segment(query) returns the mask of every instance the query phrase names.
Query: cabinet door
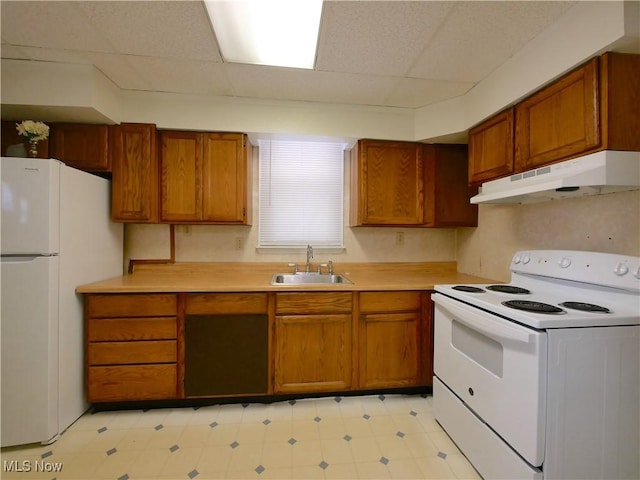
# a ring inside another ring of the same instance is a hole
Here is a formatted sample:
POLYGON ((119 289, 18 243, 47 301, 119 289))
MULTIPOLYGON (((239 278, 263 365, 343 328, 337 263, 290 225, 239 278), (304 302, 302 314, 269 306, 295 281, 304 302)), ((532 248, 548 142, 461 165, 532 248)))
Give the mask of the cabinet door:
POLYGON ((505 176, 513 172, 514 144, 513 108, 500 113, 470 130, 469 135, 469 170, 468 175, 469 183, 476 184, 505 176))
POLYGON ((598 59, 595 58, 517 105, 516 110, 516 138, 515 165, 516 171, 523 171, 576 155, 594 148, 600 144, 599 106, 598 97, 598 59))
POLYGON ((244 134, 228 133, 208 133, 203 135, 204 148, 203 163, 203 221, 238 223, 246 223, 247 217, 247 183, 248 179, 247 166, 247 151, 245 147, 245 138, 244 134))
POLYGON ((348 390, 351 385, 352 365, 351 326, 351 315, 301 315, 277 316, 275 322, 275 370, 274 393, 295 393, 348 390))
POLYGON ((116 222, 153 223, 158 221, 158 164, 156 152, 156 132, 155 125, 145 124, 122 124, 113 128, 114 140, 113 170, 112 177, 112 219, 116 222))
POLYGON ((423 175, 422 144, 410 142, 395 142, 360 140, 355 148, 352 157, 352 200, 351 218, 352 225, 419 225, 423 223, 424 185, 423 175))
POLYGON ((62 161, 69 166, 88 171, 105 172, 110 172, 112 168, 111 163, 111 153, 109 147, 109 126, 105 125, 77 124, 52 124, 50 139, 50 153, 52 157, 62 161))
POLYGON ((362 315, 362 327, 360 350, 361 355, 360 368, 360 386, 366 388, 412 386, 420 383, 419 334, 418 329, 421 317, 420 312, 409 312, 405 313, 373 314, 362 315))
POLYGON ((171 132, 165 131, 160 133, 161 196, 161 205, 160 220, 164 222, 196 222, 202 220, 202 187, 203 175, 202 152, 202 135, 194 132, 171 132))

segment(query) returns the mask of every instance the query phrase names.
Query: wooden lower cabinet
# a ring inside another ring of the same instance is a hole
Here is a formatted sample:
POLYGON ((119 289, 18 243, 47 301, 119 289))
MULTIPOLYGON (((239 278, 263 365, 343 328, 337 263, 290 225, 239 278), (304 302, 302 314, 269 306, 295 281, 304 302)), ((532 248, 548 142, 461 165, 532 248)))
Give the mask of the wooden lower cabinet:
POLYGON ((432 305, 429 292, 409 291, 362 292, 287 292, 268 293, 118 294, 88 294, 85 301, 87 382, 88 401, 92 403, 195 398, 234 397, 279 394, 301 394, 431 386, 433 341, 432 334, 432 305))
POLYGON ((276 294, 276 313, 274 327, 274 393, 303 393, 350 390, 352 384, 352 292, 342 293, 327 292, 313 293, 295 292, 276 294))
POLYGON ((359 387, 364 389, 418 386, 428 383, 423 371, 428 354, 423 348, 425 344, 423 335, 430 335, 430 328, 426 328, 423 319, 423 294, 419 292, 365 292, 360 295, 359 346, 359 387))
POLYGON ((121 294, 103 295, 86 295, 85 309, 87 348, 86 354, 87 396, 89 402, 108 402, 173 399, 178 397, 177 296, 173 294, 121 294))
POLYGON ((351 338, 351 315, 317 314, 319 315, 300 315, 278 316, 275 323, 276 337, 275 377, 274 388, 275 393, 298 393, 349 390, 351 385, 352 367, 351 338))
POLYGON ((419 382, 419 343, 417 337, 420 315, 417 311, 410 313, 374 314, 363 315, 362 320, 361 363, 360 386, 366 388, 414 386, 419 382))

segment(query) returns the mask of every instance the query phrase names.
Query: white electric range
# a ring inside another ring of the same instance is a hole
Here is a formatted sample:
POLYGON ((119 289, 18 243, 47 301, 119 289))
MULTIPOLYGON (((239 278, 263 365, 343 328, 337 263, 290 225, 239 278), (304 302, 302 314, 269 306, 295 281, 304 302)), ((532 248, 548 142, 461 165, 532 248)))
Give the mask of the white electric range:
POLYGON ((640 478, 640 258, 591 252, 542 250, 515 253, 511 263, 511 280, 506 284, 484 285, 435 285, 434 416, 484 478, 538 478, 543 479, 640 478))

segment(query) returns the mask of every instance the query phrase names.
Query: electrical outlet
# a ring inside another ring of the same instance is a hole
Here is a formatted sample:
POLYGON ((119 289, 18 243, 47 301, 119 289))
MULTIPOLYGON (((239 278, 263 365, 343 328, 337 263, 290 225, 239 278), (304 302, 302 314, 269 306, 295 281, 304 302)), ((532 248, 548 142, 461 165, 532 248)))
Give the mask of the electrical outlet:
POLYGON ((236 250, 242 250, 243 246, 243 239, 240 237, 236 237, 235 242, 235 246, 236 250))
POLYGON ((405 241, 405 233, 401 231, 400 232, 396 232, 396 239, 395 241, 396 245, 404 245, 405 241))

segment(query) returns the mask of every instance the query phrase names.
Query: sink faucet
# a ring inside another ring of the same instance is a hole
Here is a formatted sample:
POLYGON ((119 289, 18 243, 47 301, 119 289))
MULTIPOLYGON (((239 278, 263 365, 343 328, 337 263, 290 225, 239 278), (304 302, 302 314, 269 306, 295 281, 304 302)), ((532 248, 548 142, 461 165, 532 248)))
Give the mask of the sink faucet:
POLYGON ((306 256, 307 254, 306 263, 306 272, 310 272, 310 261, 313 257, 313 248, 311 245, 307 245, 306 256))

